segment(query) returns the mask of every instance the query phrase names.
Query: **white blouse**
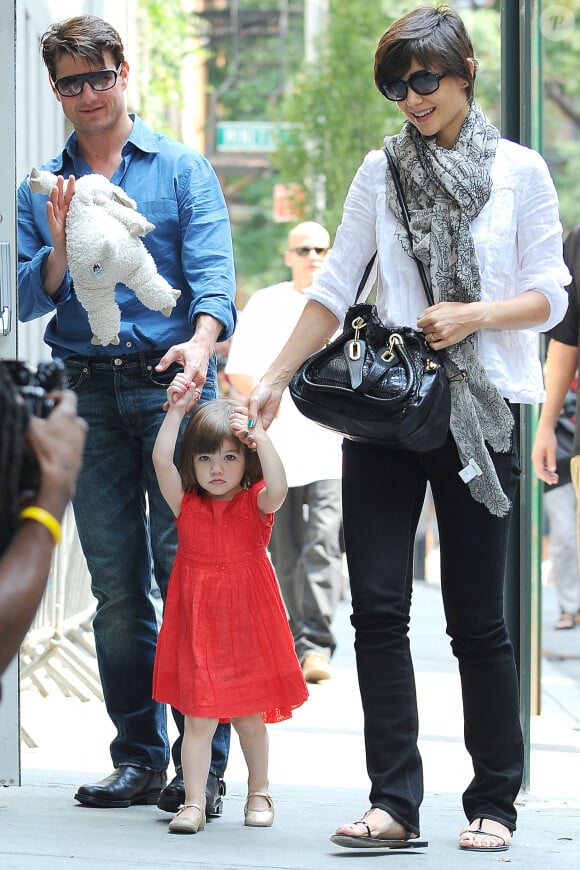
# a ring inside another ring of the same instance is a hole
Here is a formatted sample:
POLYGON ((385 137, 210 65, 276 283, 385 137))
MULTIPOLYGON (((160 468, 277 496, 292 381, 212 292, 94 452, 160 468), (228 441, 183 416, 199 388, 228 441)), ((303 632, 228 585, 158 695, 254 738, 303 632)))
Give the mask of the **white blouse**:
MULTIPOLYGON (((471 226, 481 274, 481 299, 493 301, 512 297, 529 290, 541 291, 550 303, 550 316, 545 322, 531 329, 509 330, 482 330, 476 333, 476 350, 491 379, 505 398, 513 402, 536 403, 544 400, 542 369, 538 351, 537 333, 547 331, 562 320, 569 302, 565 287, 572 280, 563 260, 562 227, 559 218, 557 195, 546 163, 537 152, 501 138, 491 173, 493 185, 490 198, 471 226)), ((415 261, 405 252, 397 235, 401 228, 386 203, 386 157, 382 149, 368 153, 353 180, 345 202, 343 215, 332 250, 306 295, 330 309, 341 322, 354 297, 366 265, 376 250, 379 274, 377 308, 383 321, 391 325, 416 327, 416 320, 428 306, 415 261)))

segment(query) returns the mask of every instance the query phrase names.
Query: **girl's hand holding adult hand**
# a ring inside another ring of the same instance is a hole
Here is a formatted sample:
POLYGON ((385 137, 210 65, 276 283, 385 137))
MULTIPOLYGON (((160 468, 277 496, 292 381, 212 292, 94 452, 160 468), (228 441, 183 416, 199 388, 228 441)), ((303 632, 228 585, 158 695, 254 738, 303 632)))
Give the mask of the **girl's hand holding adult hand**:
POLYGON ((264 432, 261 419, 258 414, 254 420, 254 426, 250 428, 248 409, 242 406, 237 406, 230 417, 230 424, 235 435, 242 443, 254 450, 257 450, 256 437, 264 432))
POLYGON ((181 411, 185 414, 193 408, 199 399, 202 391, 182 373, 177 374, 167 389, 167 402, 164 409, 175 408, 181 411))

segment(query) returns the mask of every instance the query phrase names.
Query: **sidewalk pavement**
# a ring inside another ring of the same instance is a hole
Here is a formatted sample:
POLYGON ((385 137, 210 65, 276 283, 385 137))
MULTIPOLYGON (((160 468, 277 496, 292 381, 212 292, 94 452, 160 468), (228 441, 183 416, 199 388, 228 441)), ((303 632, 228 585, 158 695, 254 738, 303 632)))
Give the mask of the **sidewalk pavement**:
POLYGON ((323 870, 365 866, 364 859, 397 860, 405 866, 450 870, 505 860, 526 868, 568 868, 577 861, 580 841, 580 630, 552 631, 557 609, 552 588, 544 588, 542 715, 532 719, 531 789, 519 802, 519 827, 509 852, 467 855, 456 847, 458 832, 465 823, 459 795, 473 775, 463 746, 461 704, 457 671, 445 634, 439 588, 418 580, 415 585, 411 634, 420 707, 421 749, 426 774, 421 836, 430 842, 427 849, 398 852, 341 849, 328 840, 338 824, 357 819, 368 806, 368 782, 365 771, 360 702, 356 680, 348 602, 341 602, 335 624, 339 645, 333 661, 333 680, 311 688, 309 701, 287 723, 271 726, 271 788, 276 804, 276 821, 271 829, 244 828, 245 769, 237 739, 233 737, 223 818, 209 821, 206 830, 195 836, 167 835, 168 815, 153 807, 94 809, 79 806, 72 797, 80 784, 100 779, 112 771, 107 745, 113 734, 102 703, 95 699, 84 703, 55 689, 47 699, 31 688, 22 691, 22 725, 40 745, 22 750, 22 786, 0 791, 0 866, 5 870, 65 870, 70 867, 92 870, 203 868, 274 868, 278 870, 323 870))

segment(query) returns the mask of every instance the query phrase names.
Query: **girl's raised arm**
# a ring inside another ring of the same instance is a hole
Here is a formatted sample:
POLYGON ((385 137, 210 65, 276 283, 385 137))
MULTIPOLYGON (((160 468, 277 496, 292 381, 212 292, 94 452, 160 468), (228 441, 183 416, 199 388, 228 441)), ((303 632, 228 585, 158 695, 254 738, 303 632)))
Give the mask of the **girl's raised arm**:
POLYGON ((237 407, 230 420, 234 434, 244 443, 256 449, 261 463, 265 484, 258 496, 258 506, 261 512, 265 514, 277 511, 285 500, 288 488, 284 466, 272 442, 263 427, 261 417, 257 415, 254 427, 248 432, 248 409, 243 407, 237 407))
POLYGON ((167 400, 168 406, 166 414, 158 433, 153 450, 152 458, 161 493, 175 516, 178 517, 183 496, 183 489, 180 474, 174 463, 174 454, 181 423, 184 416, 191 406, 191 399, 188 394, 190 384, 182 374, 178 374, 171 383, 167 391, 167 400))

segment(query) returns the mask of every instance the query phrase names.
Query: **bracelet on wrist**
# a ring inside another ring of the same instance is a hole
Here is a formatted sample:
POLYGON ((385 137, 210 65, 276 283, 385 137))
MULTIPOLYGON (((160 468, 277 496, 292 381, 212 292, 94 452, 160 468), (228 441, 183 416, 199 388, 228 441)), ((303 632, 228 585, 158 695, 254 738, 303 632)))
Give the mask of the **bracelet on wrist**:
POLYGON ((19 515, 19 520, 23 520, 30 519, 44 526, 52 536, 54 541, 55 546, 60 542, 61 536, 61 524, 53 515, 44 509, 37 506, 30 506, 23 509, 19 515))

